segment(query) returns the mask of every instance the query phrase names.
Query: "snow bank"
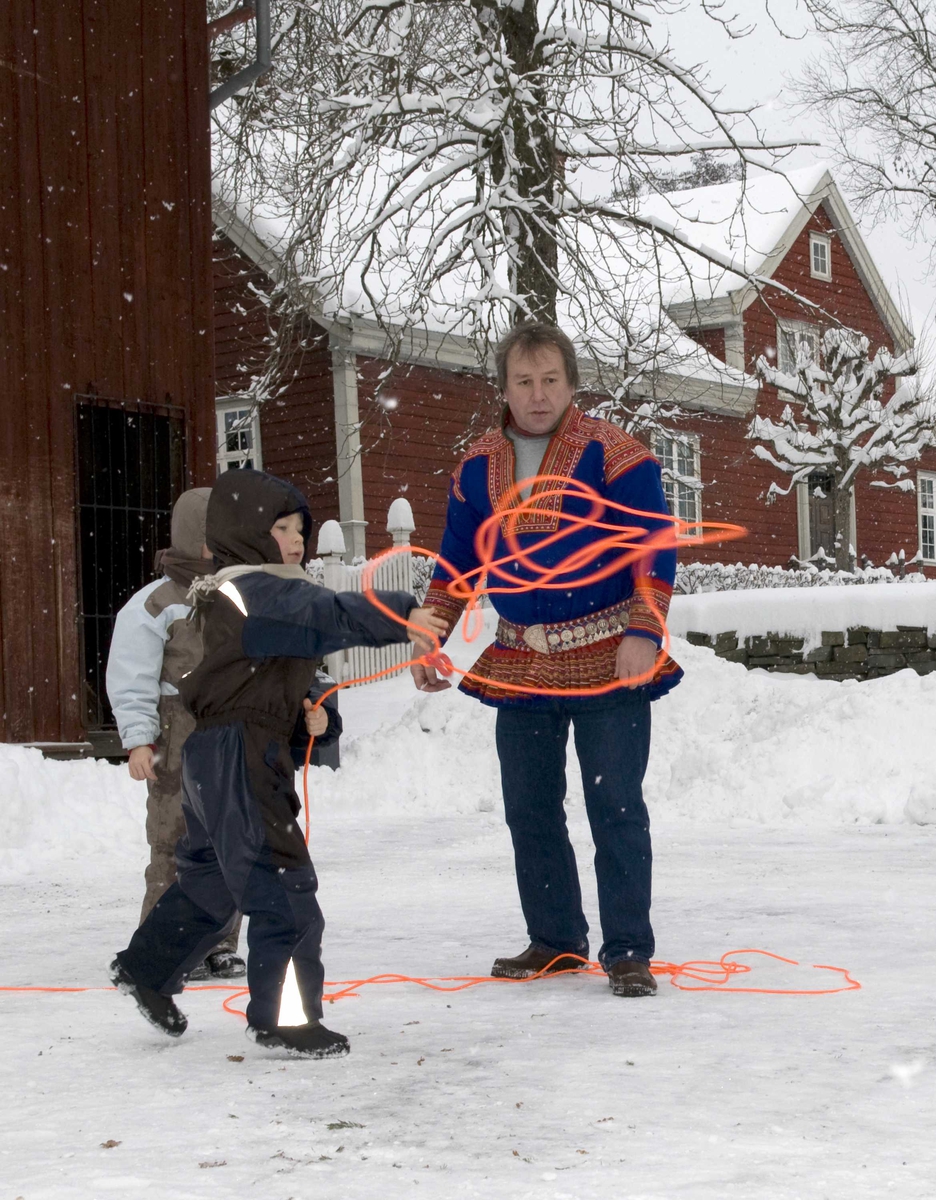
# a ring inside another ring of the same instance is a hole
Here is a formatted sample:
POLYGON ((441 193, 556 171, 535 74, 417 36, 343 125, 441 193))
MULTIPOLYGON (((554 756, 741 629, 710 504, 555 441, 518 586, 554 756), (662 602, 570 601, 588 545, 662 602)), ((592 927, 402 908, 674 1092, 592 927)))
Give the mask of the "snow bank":
MULTIPOLYGON (((839 683, 792 675, 773 675, 716 659, 714 652, 676 640, 672 651, 687 671, 682 685, 654 706, 653 752, 647 779, 647 796, 654 818, 707 822, 810 823, 814 824, 936 822, 936 783, 931 731, 936 727, 936 674, 921 678, 909 670, 876 681, 839 683)), ((340 771, 317 770, 312 781, 312 807, 331 811, 433 813, 485 811, 501 807, 494 739, 494 711, 453 692, 418 697, 410 708, 346 748, 340 771)), ((570 803, 582 804, 584 795, 573 755, 569 760, 570 803)), ((349 722, 353 694, 345 706, 345 722, 349 722)))
POLYGON ((671 634, 682 637, 692 630, 712 634, 733 631, 741 638, 770 632, 806 638, 808 649, 820 643, 822 630, 842 631, 855 626, 865 626, 878 630, 895 630, 899 625, 926 627, 930 633, 936 632, 936 582, 898 582, 886 586, 770 589, 697 594, 674 597, 669 618, 671 634))
POLYGON ((122 856, 127 861, 142 859, 146 853, 145 824, 146 788, 132 781, 125 766, 118 767, 101 760, 56 761, 44 759, 39 750, 0 744, 0 873, 29 872, 35 864, 49 864, 64 859, 92 858, 105 854, 122 856))
POLYGON ((936 760, 932 732, 936 725, 936 675, 921 677, 909 669, 877 680, 833 682, 809 676, 777 675, 717 659, 712 651, 674 640, 673 653, 686 670, 686 679, 667 697, 654 706, 654 746, 648 777, 648 796, 654 815, 704 821, 790 822, 827 825, 855 823, 936 823, 936 760))
MULTIPOLYGON (((755 671, 718 659, 711 651, 674 639, 673 652, 687 672, 682 685, 653 707, 654 742, 646 789, 653 819, 768 824, 936 823, 936 782, 932 732, 936 725, 936 673, 921 678, 910 670, 869 682, 837 682, 755 671)), ((499 770, 494 747, 494 711, 452 690, 434 695, 416 694, 406 677, 343 692, 342 707, 347 732, 340 771, 317 768, 309 772, 313 813, 442 815, 500 810, 499 770)), ((23 875, 65 858, 104 863, 107 855, 143 861, 145 788, 130 781, 126 768, 93 761, 62 763, 43 760, 38 751, 0 745, 0 871, 23 875)), ((569 804, 583 803, 581 781, 572 755, 569 768, 569 804)), ((486 639, 469 646, 450 645, 453 660, 468 666, 486 639)), ((849 596, 896 592, 894 588, 846 589, 849 596)))

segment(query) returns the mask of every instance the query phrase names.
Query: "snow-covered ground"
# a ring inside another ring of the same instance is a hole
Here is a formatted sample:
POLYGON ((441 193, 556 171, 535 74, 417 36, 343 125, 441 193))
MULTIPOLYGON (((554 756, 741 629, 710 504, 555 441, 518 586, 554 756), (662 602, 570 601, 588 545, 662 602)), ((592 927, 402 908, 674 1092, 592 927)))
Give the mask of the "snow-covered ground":
MULTIPOLYGON (((191 1028, 178 1043, 149 1030, 126 1000, 108 991, 0 994, 0 1200, 96 1200, 104 1196, 289 1200, 419 1197, 670 1200, 932 1198, 936 1168, 932 1134, 936 1086, 932 991, 936 975, 936 826, 933 757, 936 681, 908 673, 854 685, 750 672, 676 641, 688 679, 655 709, 655 749, 647 786, 655 830, 655 923, 661 960, 715 959, 732 948, 759 947, 798 959, 802 968, 760 965, 739 983, 813 989, 830 979, 811 964, 848 967, 862 990, 820 997, 680 992, 665 982, 655 1000, 616 1000, 598 976, 482 986, 450 996, 404 984, 367 988, 329 1008, 325 1020, 353 1039, 349 1059, 320 1063, 279 1059, 245 1042, 241 1019, 222 1012, 220 992, 196 991, 182 998, 191 1028)), ((426 976, 486 973, 494 956, 524 946, 508 837, 501 818, 488 711, 453 693, 418 697, 404 679, 345 693, 344 768, 312 772, 313 853, 321 878, 329 981, 387 972, 426 976)), ((43 762, 37 753, 0 747, 0 983, 9 986, 106 986, 105 963, 128 936, 138 912, 143 857, 142 787, 108 764, 43 762)), ((569 812, 590 918, 597 907, 580 785, 572 781, 569 812)), ((464 663, 477 649, 454 648, 464 663)))

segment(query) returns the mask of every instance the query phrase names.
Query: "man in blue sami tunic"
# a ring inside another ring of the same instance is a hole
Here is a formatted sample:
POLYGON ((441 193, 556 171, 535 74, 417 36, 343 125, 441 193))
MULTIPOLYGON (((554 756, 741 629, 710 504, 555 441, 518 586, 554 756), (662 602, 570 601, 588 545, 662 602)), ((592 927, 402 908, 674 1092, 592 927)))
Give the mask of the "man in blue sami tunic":
MULTIPOLYGON (((572 726, 593 840, 603 943, 598 956, 616 996, 651 996, 657 988, 649 967, 655 948, 650 919, 652 854, 648 815, 641 791, 650 745, 650 702, 678 683, 682 670, 660 650, 675 573, 676 550, 659 547, 598 581, 575 585, 626 552, 616 548, 560 576, 570 587, 519 589, 538 575, 521 561, 511 568, 519 588, 490 595, 500 618, 495 641, 481 656, 460 689, 497 709, 496 736, 506 816, 514 847, 518 890, 531 945, 518 956, 496 958, 491 975, 516 979, 582 965, 569 955, 589 956, 589 943, 575 858, 565 823, 566 743, 572 726), (601 695, 560 694, 596 689, 619 679, 621 687, 601 695), (515 688, 546 689, 559 695, 536 695, 515 688)), ((579 382, 574 346, 557 327, 526 323, 508 332, 496 351, 498 383, 506 404, 502 426, 476 441, 458 467, 451 483, 441 557, 462 573, 480 567, 474 536, 486 518, 517 503, 509 490, 536 475, 560 476, 589 486, 602 497, 644 515, 634 516, 609 508, 594 515, 601 522, 642 528, 649 537, 671 527, 658 463, 642 444, 609 422, 588 417, 573 403, 579 382)), ((514 533, 521 549, 530 550, 536 567, 548 570, 609 532, 588 527, 571 529, 562 516, 593 516, 591 502, 543 481, 520 490, 530 507, 500 522, 494 560, 513 554, 504 534, 514 533), (549 545, 550 534, 570 530, 549 545)), ((439 561, 425 603, 455 626, 466 602, 446 590, 452 576, 439 561)), ((415 664, 411 669, 418 688, 431 693, 451 686, 430 666, 415 664)), ((488 586, 507 589, 511 585, 491 575, 488 586)))

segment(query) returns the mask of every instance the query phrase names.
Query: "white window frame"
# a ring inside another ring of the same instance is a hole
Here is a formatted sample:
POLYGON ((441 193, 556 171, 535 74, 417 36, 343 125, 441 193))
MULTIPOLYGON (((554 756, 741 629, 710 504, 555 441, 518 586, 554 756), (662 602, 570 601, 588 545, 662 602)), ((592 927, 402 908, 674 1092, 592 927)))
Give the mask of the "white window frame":
POLYGON ((663 433, 658 431, 652 437, 653 451, 661 466, 663 485, 671 515, 678 517, 690 527, 676 535, 683 539, 699 535, 700 531, 698 527, 702 520, 702 509, 701 446, 699 436, 694 434, 663 433), (678 468, 678 453, 680 446, 691 455, 691 474, 679 473, 678 468))
POLYGON ((832 243, 831 236, 815 232, 811 232, 809 237, 810 271, 811 277, 826 281, 832 281, 831 245, 832 243), (820 247, 823 252, 826 266, 824 270, 816 264, 817 252, 820 247))
POLYGON ((936 565, 936 472, 917 472, 917 497, 919 548, 920 557, 925 564, 936 565), (925 521, 929 521, 929 547, 926 546, 925 529, 925 521), (927 547, 933 551, 930 555, 925 554, 927 547), (930 485, 924 488, 924 484, 930 485))
POLYGON ((795 353, 790 343, 793 338, 798 346, 799 341, 807 341, 813 349, 813 359, 818 357, 821 344, 821 329, 816 323, 783 319, 777 321, 776 338, 776 347, 777 351, 776 362, 777 368, 781 373, 792 376, 796 375, 795 353), (791 352, 793 357, 791 362, 791 352))
POLYGON ((218 401, 216 408, 217 470, 219 475, 233 467, 241 467, 248 459, 254 469, 262 470, 262 453, 260 431, 259 408, 250 401, 236 398, 231 398, 218 401), (230 435, 237 432, 248 434, 249 446, 241 449, 228 449, 230 435), (242 413, 243 425, 238 424, 234 430, 228 427, 228 414, 242 413))

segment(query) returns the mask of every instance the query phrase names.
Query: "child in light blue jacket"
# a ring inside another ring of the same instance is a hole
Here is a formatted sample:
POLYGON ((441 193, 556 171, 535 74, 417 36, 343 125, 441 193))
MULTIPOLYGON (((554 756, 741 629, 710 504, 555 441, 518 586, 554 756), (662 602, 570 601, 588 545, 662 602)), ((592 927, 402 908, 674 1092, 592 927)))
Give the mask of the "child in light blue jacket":
MULTIPOLYGON (((210 488, 196 488, 181 494, 172 511, 172 545, 156 559, 162 577, 136 592, 117 615, 107 666, 107 690, 123 746, 128 752, 131 778, 148 783, 146 830, 151 859, 145 873, 146 887, 140 923, 176 878, 175 847, 185 828, 181 804, 181 750, 195 723, 178 696, 177 682, 201 663, 203 652, 201 635, 189 618, 188 590, 195 579, 215 569, 205 542, 205 518, 210 488)), ((231 934, 208 955, 203 966, 190 973, 188 979, 240 977, 245 973, 245 963, 237 954, 239 920, 231 934)))

